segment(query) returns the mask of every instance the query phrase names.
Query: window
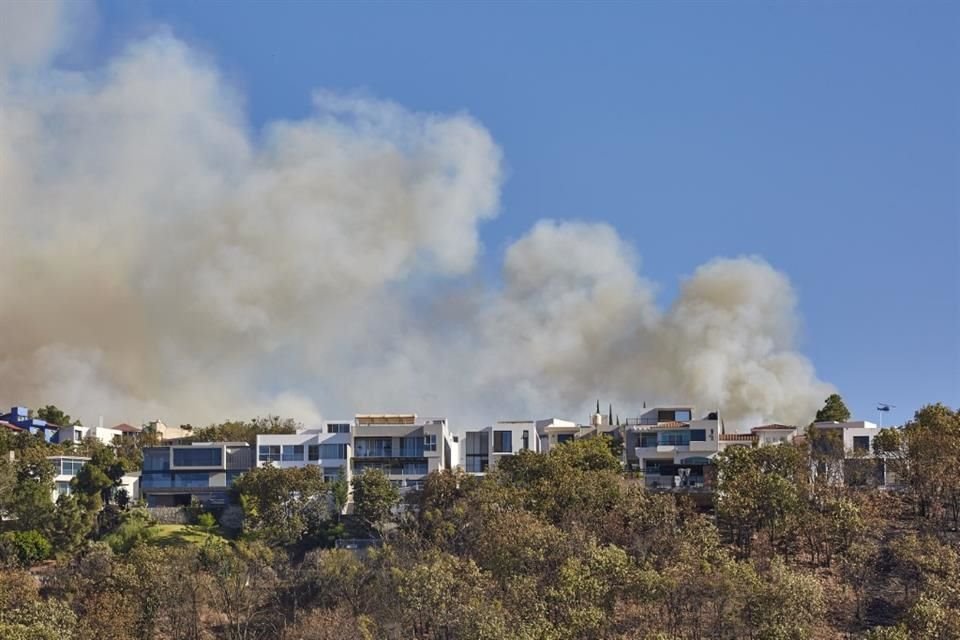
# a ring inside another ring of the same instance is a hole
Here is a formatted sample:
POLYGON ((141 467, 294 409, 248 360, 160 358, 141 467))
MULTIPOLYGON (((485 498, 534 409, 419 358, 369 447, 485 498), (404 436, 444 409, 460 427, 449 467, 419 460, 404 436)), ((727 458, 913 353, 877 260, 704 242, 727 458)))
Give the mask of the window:
POLYGON ((304 445, 284 445, 282 448, 282 452, 281 461, 304 461, 304 445))
MULTIPOLYGON (((393 453, 392 446, 392 438, 356 438, 355 443, 355 454, 359 457, 392 457, 393 453)), ((323 455, 324 458, 328 456, 323 455)))
POLYGON ((259 450, 259 462, 279 462, 281 458, 281 449, 280 445, 260 445, 259 450))
POLYGON ((75 476, 86 463, 86 461, 80 460, 73 460, 65 459, 61 461, 61 475, 71 476, 75 476))
POLYGON ((648 447, 655 447, 657 444, 657 433, 641 433, 640 436, 640 441, 639 446, 643 448, 648 447))
POLYGON ((347 459, 347 444, 324 444, 320 446, 320 455, 321 459, 347 459))
POLYGON ((83 439, 83 435, 81 430, 79 429, 75 429, 74 431, 73 440, 78 441, 84 440, 83 439))
POLYGON ((228 487, 232 486, 235 481, 242 475, 243 475, 244 471, 228 471, 226 475, 226 486, 228 487))
POLYGON ((465 458, 466 466, 466 471, 470 473, 479 473, 486 472, 489 464, 489 434, 485 432, 470 432, 466 434, 465 448, 466 454, 465 458))
POLYGON ((691 415, 691 411, 687 410, 676 410, 674 416, 675 414, 674 420, 679 421, 690 421, 692 417, 691 415))
POLYGON ((574 440, 574 434, 557 434, 557 443, 562 444, 574 440))
POLYGON ((659 445, 669 445, 673 446, 688 445, 690 440, 690 431, 663 431, 659 433, 658 442, 659 445))
POLYGON ((320 460, 320 450, 319 445, 309 445, 307 449, 308 457, 308 461, 316 461, 320 460))
POLYGON ((693 442, 704 442, 706 439, 706 433, 705 429, 691 429, 689 433, 689 440, 693 442))
POLYGON ((341 473, 341 469, 338 467, 323 467, 322 473, 324 482, 334 482, 340 479, 341 473))
POLYGON ((328 423, 327 428, 327 433, 350 433, 350 423, 328 423))
POLYGON ((508 431, 494 431, 494 453, 512 453, 512 432, 508 431))
POLYGON ((853 436, 853 451, 860 453, 869 453, 870 449, 870 440, 869 436, 853 436))
POLYGON ((174 462, 174 466, 179 467, 217 467, 222 466, 222 450, 219 448, 176 448, 173 450, 174 462))
POLYGON ((161 488, 170 487, 172 484, 172 475, 168 472, 144 472, 141 476, 141 488, 161 488))
POLYGON ((425 435, 423 438, 423 451, 436 451, 437 447, 437 437, 434 433, 430 435, 425 435))
POLYGON ((56 492, 58 497, 66 495, 70 495, 71 491, 71 487, 69 482, 58 481, 56 484, 56 492))
POLYGON ((180 472, 173 474, 173 481, 172 486, 180 488, 205 488, 210 486, 210 472, 180 472))
POLYGON ((145 449, 144 454, 143 471, 164 471, 169 469, 169 449, 165 448, 159 448, 155 449, 145 449))
POLYGON ((525 451, 530 449, 529 444, 529 430, 523 430, 522 435, 522 447, 525 451))

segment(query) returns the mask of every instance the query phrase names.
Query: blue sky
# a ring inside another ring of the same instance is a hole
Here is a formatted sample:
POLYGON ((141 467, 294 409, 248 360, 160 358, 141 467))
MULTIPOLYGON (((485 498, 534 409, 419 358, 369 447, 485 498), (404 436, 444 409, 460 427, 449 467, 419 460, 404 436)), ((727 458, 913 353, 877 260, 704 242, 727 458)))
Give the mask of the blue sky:
POLYGON ((504 3, 160 2, 126 1, 101 5, 95 50, 105 55, 160 24, 209 53, 246 98, 251 125, 308 114, 313 89, 358 90, 415 110, 470 113, 486 126, 504 151, 507 173, 500 216, 482 227, 485 252, 481 268, 494 274, 505 246, 541 218, 608 221, 640 251, 644 274, 660 284, 661 303, 668 305, 683 277, 712 257, 757 254, 788 275, 798 292, 802 319, 800 349, 812 359, 820 377, 836 385, 857 417, 876 420, 875 403, 882 400, 899 406, 886 420, 900 422, 926 401, 960 405, 960 38, 960 4, 943 2, 897 3, 504 3))

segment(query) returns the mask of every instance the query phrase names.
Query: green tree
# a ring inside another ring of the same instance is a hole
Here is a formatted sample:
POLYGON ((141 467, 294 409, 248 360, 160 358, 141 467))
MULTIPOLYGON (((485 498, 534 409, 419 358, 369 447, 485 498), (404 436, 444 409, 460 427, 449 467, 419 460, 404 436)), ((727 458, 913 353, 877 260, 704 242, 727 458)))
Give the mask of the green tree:
POLYGON ((193 435, 186 439, 191 442, 208 442, 223 441, 246 442, 255 448, 257 435, 266 434, 294 434, 302 425, 294 420, 281 418, 277 416, 268 416, 255 418, 248 421, 229 421, 193 430, 193 435))
POLYGON ((849 420, 851 415, 842 398, 839 394, 833 393, 826 399, 823 407, 816 412, 815 422, 845 422, 849 420))
POLYGON ((776 547, 792 519, 798 516, 805 506, 803 490, 807 479, 806 463, 799 448, 787 445, 772 447, 730 447, 716 457, 718 480, 716 507, 718 520, 730 533, 733 540, 743 554, 749 554, 753 537, 757 532, 766 531, 770 545, 776 547))
POLYGON ((398 506, 400 499, 399 490, 390 481, 384 473, 378 470, 369 470, 354 476, 352 481, 354 506, 354 515, 364 526, 367 530, 382 538, 388 524, 392 519, 394 508, 398 506))
POLYGON ((279 468, 268 465, 243 474, 235 481, 233 490, 238 494, 245 513, 245 528, 271 544, 288 545, 299 541, 308 533, 307 506, 315 505, 332 517, 332 499, 323 479, 321 469, 314 465, 296 468, 279 468))
POLYGON ((54 405, 47 405, 37 411, 37 418, 45 421, 50 424, 60 426, 83 426, 79 420, 73 420, 70 416, 54 405))

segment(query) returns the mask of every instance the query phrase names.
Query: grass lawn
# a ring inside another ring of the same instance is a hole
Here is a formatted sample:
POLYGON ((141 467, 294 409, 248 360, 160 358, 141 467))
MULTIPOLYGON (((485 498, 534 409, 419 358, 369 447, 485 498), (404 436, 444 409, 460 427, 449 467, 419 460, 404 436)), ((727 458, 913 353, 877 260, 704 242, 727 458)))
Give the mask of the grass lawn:
POLYGON ((204 544, 208 538, 223 539, 218 533, 208 533, 193 525, 173 524, 158 524, 150 526, 148 530, 151 535, 150 544, 162 547, 181 547, 193 544, 198 545, 204 544))

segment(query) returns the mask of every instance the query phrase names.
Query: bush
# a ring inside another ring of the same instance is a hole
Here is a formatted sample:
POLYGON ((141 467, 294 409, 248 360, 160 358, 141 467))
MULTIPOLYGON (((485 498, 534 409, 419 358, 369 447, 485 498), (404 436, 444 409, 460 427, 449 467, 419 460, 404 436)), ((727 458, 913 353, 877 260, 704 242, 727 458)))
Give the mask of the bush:
POLYGON ((212 513, 207 512, 205 513, 201 513, 197 518, 197 525, 205 530, 209 530, 214 528, 217 524, 216 519, 212 513))
POLYGON ((41 533, 35 530, 8 532, 0 536, 0 561, 7 565, 29 566, 50 557, 52 552, 52 545, 41 533))
POLYGON ((151 528, 151 523, 147 514, 139 509, 125 513, 116 529, 102 539, 116 553, 126 553, 139 543, 149 541, 155 534, 151 528))

